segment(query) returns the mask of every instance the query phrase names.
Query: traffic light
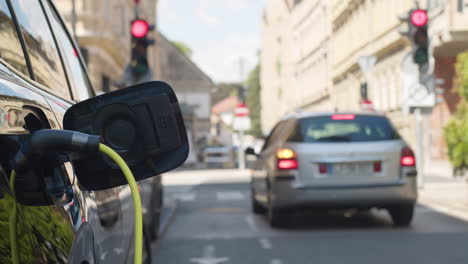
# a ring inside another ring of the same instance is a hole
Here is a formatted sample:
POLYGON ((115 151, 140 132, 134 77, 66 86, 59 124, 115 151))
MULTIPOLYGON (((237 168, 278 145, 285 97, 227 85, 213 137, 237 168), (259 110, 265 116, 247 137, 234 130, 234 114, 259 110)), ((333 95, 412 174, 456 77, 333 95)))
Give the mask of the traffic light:
POLYGON ((154 25, 149 24, 146 20, 140 19, 136 19, 131 22, 131 64, 132 74, 137 78, 138 78, 146 74, 149 70, 149 65, 147 55, 147 47, 154 44, 154 40, 147 37, 149 32, 154 29, 154 25))
POLYGON ((413 42, 415 47, 413 59, 415 63, 421 66, 428 63, 429 58, 428 51, 428 47, 429 41, 427 29, 428 17, 426 11, 421 9, 415 9, 410 15, 410 20, 411 24, 415 27, 415 31, 413 35, 413 42))
POLYGON ((413 47, 413 59, 414 63, 418 65, 422 72, 427 66, 429 62, 429 46, 428 25, 429 19, 426 10, 420 9, 411 9, 408 13, 400 17, 403 22, 407 22, 408 29, 406 30, 400 31, 401 34, 406 35, 411 42, 413 47))

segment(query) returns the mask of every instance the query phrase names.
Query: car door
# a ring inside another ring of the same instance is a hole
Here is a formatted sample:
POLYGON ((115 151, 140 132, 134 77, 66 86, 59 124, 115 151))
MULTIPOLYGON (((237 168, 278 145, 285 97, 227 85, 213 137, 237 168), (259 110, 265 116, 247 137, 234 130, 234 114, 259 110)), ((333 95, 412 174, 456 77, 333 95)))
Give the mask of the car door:
MULTIPOLYGON (((133 227, 133 206, 130 194, 130 190, 128 186, 123 186, 106 190, 90 192, 81 190, 84 195, 88 197, 88 207, 94 208, 88 219, 92 229, 95 249, 95 253, 98 258, 100 263, 125 263, 126 259, 130 258, 129 249, 133 247, 132 243, 133 229, 128 227, 133 227)), ((45 10, 63 62, 69 85, 73 101, 81 101, 94 96, 86 69, 78 51, 79 49, 72 39, 56 9, 51 2, 47 0, 43 0, 42 3, 45 10)), ((53 96, 45 96, 49 101, 60 124, 62 124, 64 114, 66 110, 70 105, 53 96)))
POLYGON ((257 200, 265 204, 267 201, 268 176, 271 159, 270 157, 272 152, 273 147, 276 143, 276 140, 281 132, 284 125, 286 121, 283 120, 278 123, 271 131, 267 137, 261 151, 258 156, 256 161, 254 165, 254 171, 252 177, 252 182, 255 194, 257 200))
MULTIPOLYGON (((19 174, 15 182, 11 181, 9 159, 11 152, 16 152, 22 134, 26 134, 38 129, 56 127, 58 123, 47 101, 29 82, 34 76, 28 55, 25 46, 25 40, 19 29, 19 25, 16 21, 16 16, 13 10, 13 3, 7 0, 0 0, 0 7, 0 144, 2 144, 0 166, 0 232, 0 263, 9 263, 13 262, 13 252, 17 252, 18 263, 66 263, 72 246, 75 234, 74 228, 79 222, 81 210, 78 201, 74 204, 69 203, 65 206, 28 206, 17 204, 16 201, 23 192, 38 187, 34 181, 23 181, 19 174), (13 194, 12 184, 15 184, 16 195, 13 194)), ((28 202, 32 204, 39 201, 31 198, 28 202)))

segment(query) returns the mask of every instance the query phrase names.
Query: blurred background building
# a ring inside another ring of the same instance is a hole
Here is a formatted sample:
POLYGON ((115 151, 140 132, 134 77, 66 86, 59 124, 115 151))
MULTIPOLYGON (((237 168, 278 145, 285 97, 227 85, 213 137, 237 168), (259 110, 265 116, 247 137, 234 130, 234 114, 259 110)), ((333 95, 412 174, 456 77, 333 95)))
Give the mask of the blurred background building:
MULTIPOLYGON (((175 91, 182 106, 184 116, 191 140, 192 146, 196 148, 197 142, 205 140, 209 136, 210 126, 211 92, 214 86, 213 81, 193 63, 191 59, 181 51, 169 40, 158 31, 157 22, 157 14, 158 0, 139 0, 138 12, 135 7, 135 0, 55 0, 56 6, 64 18, 71 32, 75 35, 87 65, 91 80, 94 88, 98 93, 111 91, 120 88, 115 85, 117 81, 122 80, 125 66, 130 62, 131 48, 131 38, 130 25, 137 12, 140 19, 144 19, 150 24, 155 25, 155 29, 149 33, 149 38, 155 39, 155 44, 148 47, 148 61, 152 70, 154 79, 164 81, 170 84, 175 91)), ((192 156, 189 160, 193 160, 192 156)))
MULTIPOLYGON (((214 83, 211 78, 204 73, 189 57, 188 54, 184 54, 174 43, 169 40, 159 32, 156 41, 156 47, 158 69, 156 73, 157 79, 169 83, 174 89, 181 104, 187 128, 189 131, 194 147, 203 146, 209 137, 210 133, 211 92, 214 88, 214 83)), ((197 153, 192 150, 192 154, 197 153)), ((194 159, 190 156, 189 160, 194 159)))
POLYGON ((370 73, 372 80, 368 80, 367 94, 377 110, 385 112, 392 120, 406 140, 413 146, 415 142, 415 126, 414 116, 404 112, 404 94, 401 65, 404 56, 411 50, 409 41, 399 33, 398 29, 402 24, 398 16, 415 7, 415 2, 419 2, 420 8, 427 8, 430 19, 430 34, 435 56, 435 76, 444 79, 445 83, 439 86, 444 91, 431 115, 425 116, 424 125, 425 147, 424 151, 432 162, 446 162, 446 149, 443 138, 442 129, 454 112, 459 97, 451 91, 454 74, 454 65, 457 54, 466 50, 468 39, 468 12, 460 10, 458 6, 460 1, 450 0, 409 1, 405 0, 380 1, 368 0, 307 0, 269 0, 264 10, 261 51, 261 75, 262 125, 264 132, 270 130, 280 117, 297 109, 317 111, 360 110, 362 99, 362 84, 367 83, 358 63, 359 56, 375 56, 377 60, 370 73))
MULTIPOLYGON (((130 22, 135 16, 135 0, 55 0, 55 4, 67 23, 68 27, 75 35, 81 48, 82 53, 86 61, 94 89, 99 92, 106 92, 117 89, 114 82, 122 79, 123 70, 126 64, 129 63, 131 48, 130 22)), ((139 17, 145 19, 150 23, 156 25, 157 5, 157 0, 141 0, 139 10, 140 14, 139 17)), ((154 73, 157 66, 157 59, 154 45, 148 48, 149 63, 154 73)), ((156 35, 154 32, 149 35, 156 35)))

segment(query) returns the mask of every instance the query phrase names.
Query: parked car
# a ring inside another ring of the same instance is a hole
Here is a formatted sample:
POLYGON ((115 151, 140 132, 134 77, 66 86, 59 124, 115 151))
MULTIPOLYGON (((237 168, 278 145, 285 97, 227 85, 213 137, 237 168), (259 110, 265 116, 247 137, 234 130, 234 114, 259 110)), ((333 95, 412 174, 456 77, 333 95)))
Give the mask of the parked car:
MULTIPOLYGON (((51 0, 0 0, 0 145, 0 249, 0 263, 12 263, 11 253, 12 239, 18 242, 19 263, 126 263, 132 261, 133 235, 133 209, 129 186, 122 186, 100 191, 87 191, 75 178, 73 165, 68 161, 62 169, 51 168, 44 164, 43 169, 52 175, 65 175, 68 180, 64 185, 70 187, 65 195, 70 199, 61 204, 42 206, 44 199, 43 188, 35 178, 18 178, 15 189, 31 195, 23 198, 23 204, 16 204, 10 184, 10 175, 11 165, 6 157, 11 156, 26 139, 25 135, 44 128, 61 129, 64 113, 71 106, 77 102, 93 97, 94 93, 78 47, 71 37, 51 0), (17 228, 15 237, 9 236, 12 226, 17 228)), ((150 261, 149 243, 151 237, 155 239, 159 223, 159 215, 162 202, 162 190, 160 177, 153 177, 139 183, 145 211, 145 229, 146 261, 150 261)), ((51 181, 46 186, 56 186, 63 183, 51 181)))
POLYGON ((255 213, 266 213, 271 226, 283 226, 290 217, 290 209, 307 209, 311 208, 344 209, 348 208, 369 209, 374 207, 388 209, 395 225, 407 226, 411 223, 417 195, 415 157, 412 151, 384 115, 373 113, 302 113, 287 117, 279 122, 270 133, 261 151, 257 156, 252 148, 246 152, 257 157, 251 179, 252 207, 255 213))

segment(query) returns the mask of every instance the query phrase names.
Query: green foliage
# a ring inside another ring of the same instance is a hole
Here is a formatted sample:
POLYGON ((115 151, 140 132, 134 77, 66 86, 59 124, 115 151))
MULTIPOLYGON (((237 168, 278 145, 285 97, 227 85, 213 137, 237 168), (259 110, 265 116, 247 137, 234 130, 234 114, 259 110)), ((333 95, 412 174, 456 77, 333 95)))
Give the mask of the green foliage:
POLYGON ((454 84, 454 91, 461 96, 461 100, 457 107, 456 113, 444 128, 444 138, 447 145, 448 157, 454 168, 455 172, 461 172, 468 169, 468 93, 468 51, 461 53, 457 56, 457 60, 455 65, 456 77, 454 84))
POLYGON ((215 104, 229 96, 239 96, 239 92, 242 86, 238 83, 217 83, 214 91, 212 94, 212 104, 215 104))
POLYGON ((182 42, 175 41, 171 41, 172 44, 176 47, 184 54, 188 57, 191 58, 191 57, 193 53, 192 49, 189 46, 182 42))
POLYGON ((455 86, 456 91, 460 94, 464 100, 468 100, 468 51, 464 51, 466 52, 461 53, 457 56, 457 60, 455 66, 456 73, 455 86))
POLYGON ((247 132, 253 135, 258 138, 262 138, 263 136, 261 125, 261 119, 260 114, 261 110, 260 93, 261 89, 260 82, 260 67, 258 64, 249 74, 245 84, 248 89, 248 91, 246 99, 246 103, 248 107, 250 112, 251 124, 251 129, 247 132))

